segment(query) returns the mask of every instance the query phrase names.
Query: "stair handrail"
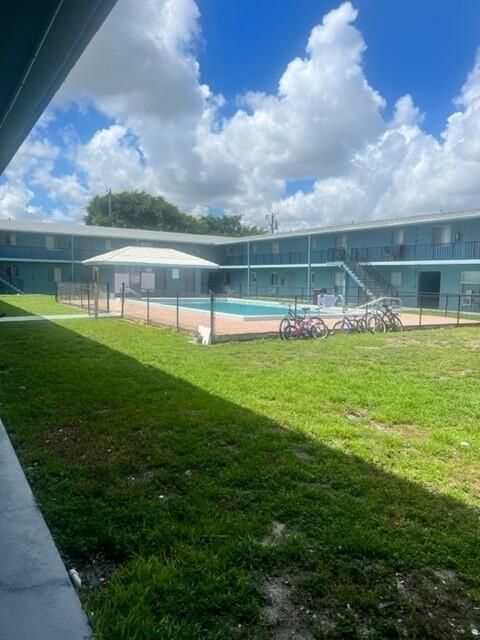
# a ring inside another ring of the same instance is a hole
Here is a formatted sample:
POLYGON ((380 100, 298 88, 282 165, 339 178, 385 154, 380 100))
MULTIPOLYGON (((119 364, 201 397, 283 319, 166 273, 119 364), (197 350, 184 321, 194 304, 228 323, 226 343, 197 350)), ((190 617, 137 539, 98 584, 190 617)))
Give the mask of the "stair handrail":
MULTIPOLYGON (((350 258, 345 257, 343 261, 346 267, 354 273, 358 279, 362 281, 362 277, 354 270, 359 269, 362 274, 368 275, 370 274, 376 281, 379 286, 387 293, 393 296, 398 295, 398 292, 391 284, 374 266, 369 263, 353 260, 350 255, 350 258)), ((365 281, 362 282, 366 291, 369 291, 370 289, 365 281)))
POLYGON ((397 312, 401 312, 403 307, 403 302, 400 297, 388 296, 382 296, 382 297, 372 300, 364 304, 353 308, 355 309, 359 309, 380 308, 388 306, 393 310, 397 312))

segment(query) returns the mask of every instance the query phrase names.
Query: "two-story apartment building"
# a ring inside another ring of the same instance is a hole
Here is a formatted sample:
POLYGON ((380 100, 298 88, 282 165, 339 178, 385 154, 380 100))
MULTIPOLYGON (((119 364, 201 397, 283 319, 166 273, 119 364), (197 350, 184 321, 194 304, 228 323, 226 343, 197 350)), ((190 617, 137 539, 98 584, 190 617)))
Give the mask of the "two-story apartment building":
MULTIPOLYGON (((261 297, 299 295, 308 296, 320 289, 342 293, 357 289, 372 297, 382 294, 416 295, 418 299, 427 294, 434 306, 435 295, 463 293, 462 304, 480 311, 480 209, 448 213, 436 213, 393 219, 324 227, 242 238, 236 238, 76 225, 37 223, 21 221, 0 221, 0 285, 4 290, 32 292, 54 292, 57 282, 86 281, 91 278, 91 269, 82 264, 85 259, 125 246, 149 246, 175 249, 207 259, 220 265, 220 269, 211 273, 203 272, 199 281, 199 292, 226 290, 241 294, 261 297)), ((182 283, 178 282, 170 285, 176 288, 182 293, 182 283)))

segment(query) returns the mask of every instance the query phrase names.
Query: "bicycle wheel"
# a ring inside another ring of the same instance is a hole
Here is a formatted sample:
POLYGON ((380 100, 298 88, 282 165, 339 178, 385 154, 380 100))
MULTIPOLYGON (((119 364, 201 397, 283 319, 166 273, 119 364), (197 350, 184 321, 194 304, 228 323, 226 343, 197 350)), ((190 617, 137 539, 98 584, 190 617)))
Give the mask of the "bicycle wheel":
POLYGON ((350 322, 347 318, 343 318, 343 319, 336 322, 333 326, 332 332, 335 333, 350 333, 354 330, 350 322))
POLYGON ((279 334, 281 339, 284 340, 289 339, 291 336, 291 323, 289 318, 287 317, 286 317, 281 320, 279 328, 279 334))
POLYGON ((310 330, 310 334, 313 338, 318 339, 325 339, 329 334, 329 330, 324 321, 320 319, 316 319, 313 323, 310 330))
POLYGON ((403 323, 401 319, 397 314, 393 314, 392 317, 392 331, 403 331, 404 327, 403 323))
POLYGON ((376 314, 371 314, 366 319, 366 326, 367 330, 371 333, 384 333, 387 331, 387 327, 382 317, 376 314))
POLYGON ((363 333, 367 331, 366 318, 366 316, 362 316, 357 319, 357 331, 363 333))

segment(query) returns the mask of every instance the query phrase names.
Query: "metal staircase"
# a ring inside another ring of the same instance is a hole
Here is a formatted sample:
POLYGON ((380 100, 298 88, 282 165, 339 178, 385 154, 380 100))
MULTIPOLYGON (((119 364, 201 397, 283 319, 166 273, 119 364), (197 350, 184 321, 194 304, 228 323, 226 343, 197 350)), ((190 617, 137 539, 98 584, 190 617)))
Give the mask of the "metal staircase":
POLYGON ((350 260, 343 260, 342 267, 344 270, 357 284, 363 291, 368 301, 385 296, 394 297, 398 296, 398 292, 383 276, 373 265, 357 262, 350 260))
POLYGON ((3 269, 0 269, 0 291, 10 293, 24 294, 23 285, 23 281, 17 278, 9 278, 5 273, 3 269))

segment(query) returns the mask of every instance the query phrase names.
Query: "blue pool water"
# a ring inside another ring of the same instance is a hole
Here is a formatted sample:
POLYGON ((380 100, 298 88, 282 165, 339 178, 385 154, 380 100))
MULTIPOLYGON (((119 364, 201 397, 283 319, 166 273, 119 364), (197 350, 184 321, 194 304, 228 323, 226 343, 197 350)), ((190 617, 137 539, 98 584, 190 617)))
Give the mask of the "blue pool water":
MULTIPOLYGON (((221 313, 226 313, 241 316, 284 316, 287 310, 286 306, 279 304, 258 303, 232 300, 217 299, 215 302, 215 311, 221 313)), ((205 298, 203 299, 180 299, 180 307, 196 310, 210 311, 210 300, 205 298)), ((150 302, 156 302, 164 305, 175 306, 177 302, 173 299, 152 298, 150 302)))

